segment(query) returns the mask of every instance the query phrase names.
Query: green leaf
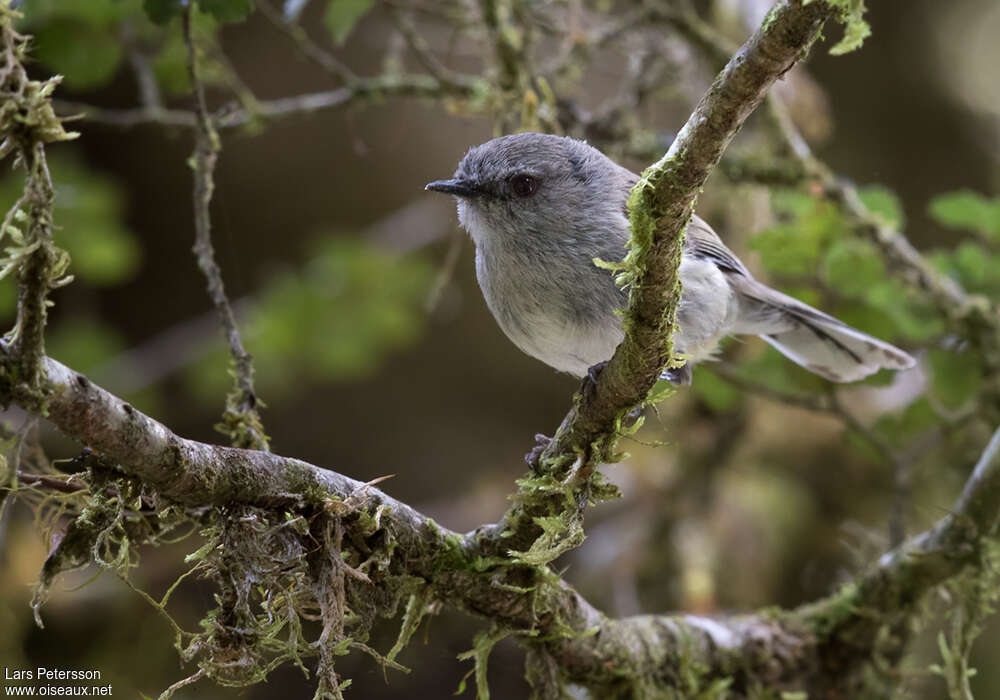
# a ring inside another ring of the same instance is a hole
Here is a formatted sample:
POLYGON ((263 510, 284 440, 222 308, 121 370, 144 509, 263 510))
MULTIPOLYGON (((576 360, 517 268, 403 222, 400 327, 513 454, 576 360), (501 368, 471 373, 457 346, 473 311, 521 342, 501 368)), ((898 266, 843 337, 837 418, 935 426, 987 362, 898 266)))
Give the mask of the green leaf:
POLYGON ((930 258, 938 269, 962 283, 969 291, 993 297, 1000 296, 1000 255, 996 254, 975 241, 965 241, 952 250, 937 251, 930 258))
POLYGON ((65 75, 65 84, 78 88, 88 88, 107 83, 113 76, 122 59, 122 48, 116 38, 105 29, 78 21, 56 19, 35 30, 35 55, 53 71, 65 75))
POLYGON ((982 381, 982 369, 979 356, 972 352, 957 353, 945 350, 933 349, 927 355, 932 371, 932 391, 934 396, 947 407, 954 409, 962 406, 975 395, 982 381))
MULTIPOLYGON (((413 343, 420 336, 426 317, 422 304, 434 270, 418 257, 394 257, 360 240, 329 237, 313 247, 302 270, 286 270, 266 284, 245 324, 245 340, 253 349, 263 394, 274 394, 293 387, 297 381, 313 379, 340 380, 367 376, 376 371, 390 354, 413 343)), ((226 381, 222 353, 189 374, 191 389, 207 397, 220 390, 226 381)))
POLYGON ((955 267, 959 274, 960 279, 969 285, 977 287, 983 283, 991 266, 988 253, 981 245, 967 240, 955 249, 953 256, 955 267))
POLYGON ((153 62, 153 70, 160 88, 168 95, 179 95, 186 94, 191 90, 187 68, 187 51, 179 31, 175 33, 169 33, 162 45, 153 62))
POLYGON ((76 20, 95 26, 104 27, 134 12, 138 5, 138 0, 26 0, 23 5, 24 20, 34 28, 57 18, 76 20))
POLYGON ((939 419, 931 403, 925 395, 908 405, 901 413, 892 413, 884 415, 876 422, 875 427, 879 434, 883 435, 895 446, 902 447, 912 442, 913 439, 929 430, 939 423, 939 419))
POLYGON ((115 329, 95 318, 75 316, 56 322, 46 333, 46 349, 52 357, 82 372, 87 372, 97 368, 124 350, 126 346, 125 341, 115 329))
POLYGON ((782 188, 772 191, 771 202, 774 212, 780 216, 791 218, 802 218, 814 210, 817 202, 814 198, 799 190, 782 188))
POLYGON ((905 221, 902 205, 898 197, 892 190, 880 185, 874 185, 862 188, 858 191, 859 197, 868 209, 885 219, 887 223, 899 230, 904 227, 905 221))
POLYGON ((336 45, 343 45, 360 19, 372 8, 375 0, 330 0, 325 15, 325 24, 336 45))
POLYGON ((962 190, 940 195, 931 200, 928 213, 939 223, 949 228, 970 230, 983 233, 1000 241, 1000 198, 991 199, 970 190, 962 190))
POLYGON ((912 298, 900 283, 891 279, 882 279, 869 287, 863 298, 875 309, 885 314, 895 326, 896 333, 873 330, 877 335, 886 336, 899 335, 914 341, 924 341, 941 334, 944 329, 943 322, 933 308, 915 298, 912 298))
POLYGON ((134 237, 123 229, 116 227, 80 227, 77 232, 86 237, 83 244, 68 246, 76 250, 71 254, 73 261, 73 269, 80 278, 96 286, 110 286, 125 281, 130 278, 136 269, 140 258, 140 250, 134 237))
MULTIPOLYGON (((189 93, 190 87, 187 66, 187 48, 178 22, 161 31, 157 41, 160 47, 153 60, 153 68, 158 84, 167 95, 180 95, 189 93)), ((225 82, 226 71, 210 56, 205 56, 201 62, 201 78, 206 85, 217 85, 225 82)), ((208 36, 216 40, 221 24, 211 15, 196 13, 192 18, 193 24, 199 35, 208 36)))
POLYGON ((792 225, 779 225, 756 233, 749 241, 749 247, 759 253, 764 267, 770 271, 781 274, 796 275, 810 275, 814 272, 819 261, 824 241, 818 237, 801 234, 798 228, 792 225))
POLYGON ((794 394, 808 394, 819 393, 825 390, 827 382, 818 376, 800 367, 771 347, 765 347, 759 355, 740 364, 738 374, 749 381, 766 386, 774 390, 794 394))
POLYGON ((830 203, 814 199, 800 192, 785 190, 776 190, 772 197, 772 205, 776 214, 783 219, 782 223, 758 233, 750 239, 749 246, 760 253, 762 262, 767 269, 782 274, 813 277, 830 242, 846 236, 847 228, 840 212, 830 203))
POLYGON ((700 368, 695 368, 695 374, 697 375, 692 383, 692 389, 712 412, 723 413, 730 410, 737 405, 741 398, 741 391, 736 388, 710 371, 706 371, 700 368))
POLYGON ((143 7, 147 15, 154 23, 161 24, 165 24, 170 21, 173 17, 179 14, 183 8, 183 0, 143 0, 143 7))
POLYGON ((884 265, 873 245, 867 241, 851 238, 844 238, 834 241, 825 255, 821 270, 821 275, 828 285, 838 293, 848 297, 862 297, 870 287, 884 278, 885 270, 884 265))
POLYGON ((242 21, 251 14, 254 8, 254 0, 199 0, 198 5, 201 11, 211 15, 221 22, 225 22, 229 23, 242 21))

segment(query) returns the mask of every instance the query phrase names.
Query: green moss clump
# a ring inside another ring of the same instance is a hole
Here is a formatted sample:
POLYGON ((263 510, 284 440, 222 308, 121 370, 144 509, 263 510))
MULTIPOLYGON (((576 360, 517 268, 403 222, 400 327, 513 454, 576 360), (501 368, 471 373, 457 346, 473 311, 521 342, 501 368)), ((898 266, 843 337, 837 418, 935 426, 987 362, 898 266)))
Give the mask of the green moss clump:
POLYGON ((866 9, 864 0, 825 0, 832 6, 838 9, 840 22, 844 25, 844 35, 840 42, 830 49, 830 55, 843 55, 861 47, 865 39, 871 35, 871 27, 864 18, 864 13, 866 9))

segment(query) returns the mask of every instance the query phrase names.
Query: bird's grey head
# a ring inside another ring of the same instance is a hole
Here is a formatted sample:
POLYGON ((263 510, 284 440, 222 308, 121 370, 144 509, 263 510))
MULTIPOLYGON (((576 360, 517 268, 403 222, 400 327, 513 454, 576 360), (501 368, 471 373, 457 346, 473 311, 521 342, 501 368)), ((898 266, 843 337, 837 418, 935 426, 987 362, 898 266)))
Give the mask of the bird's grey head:
POLYGON ((568 236, 587 235, 589 229, 607 228, 607 217, 624 217, 624 203, 632 175, 586 143, 565 137, 533 133, 522 133, 497 138, 469 150, 460 163, 452 179, 430 182, 425 189, 451 194, 458 198, 459 220, 478 245, 507 241, 515 243, 527 241, 559 243, 568 236))

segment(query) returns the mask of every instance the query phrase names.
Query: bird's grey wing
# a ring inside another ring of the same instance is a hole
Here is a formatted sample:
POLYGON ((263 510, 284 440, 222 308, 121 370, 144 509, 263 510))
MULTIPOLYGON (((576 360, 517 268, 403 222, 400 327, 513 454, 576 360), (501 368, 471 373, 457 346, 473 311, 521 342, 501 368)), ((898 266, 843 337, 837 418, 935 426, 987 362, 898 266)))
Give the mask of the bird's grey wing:
POLYGON ((727 273, 752 279, 751 273, 733 252, 726 247, 719 237, 706 222, 696 215, 693 215, 687 229, 685 244, 685 252, 697 258, 708 260, 712 262, 722 270, 727 273))
POLYGON ((881 369, 903 370, 915 366, 914 358, 892 345, 852 327, 829 315, 767 286, 756 280, 738 275, 728 275, 729 280, 740 301, 740 314, 733 328, 734 333, 757 334, 783 354, 797 364, 832 381, 839 382, 857 381, 881 369))

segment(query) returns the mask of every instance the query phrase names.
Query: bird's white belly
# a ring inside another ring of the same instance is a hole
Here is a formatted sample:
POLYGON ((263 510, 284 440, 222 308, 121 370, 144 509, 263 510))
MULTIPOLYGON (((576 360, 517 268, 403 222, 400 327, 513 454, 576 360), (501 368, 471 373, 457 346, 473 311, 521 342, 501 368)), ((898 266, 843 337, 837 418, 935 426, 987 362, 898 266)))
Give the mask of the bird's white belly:
POLYGON ((558 370, 582 378, 591 366, 610 359, 624 335, 617 317, 613 317, 612 322, 599 325, 575 325, 541 313, 523 318, 525 329, 501 326, 510 339, 524 352, 558 370))
MULTIPOLYGON (((515 282, 490 275, 477 253, 477 272, 488 303, 502 330, 519 349, 558 370, 582 378, 591 366, 610 359, 623 337, 620 316, 615 313, 621 306, 595 309, 593 316, 585 319, 568 317, 557 310, 563 306, 552 296, 574 292, 569 290, 549 288, 546 296, 538 293, 545 285, 526 284, 524 278, 515 282)), ((730 332, 738 311, 738 302, 722 271, 710 261, 684 255, 679 269, 683 288, 674 340, 675 350, 688 356, 693 363, 710 356, 721 339, 730 332)), ((617 301, 625 302, 622 295, 617 301)))

